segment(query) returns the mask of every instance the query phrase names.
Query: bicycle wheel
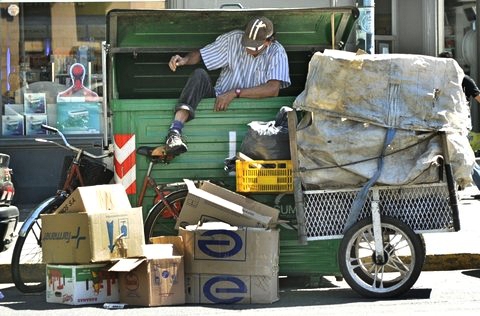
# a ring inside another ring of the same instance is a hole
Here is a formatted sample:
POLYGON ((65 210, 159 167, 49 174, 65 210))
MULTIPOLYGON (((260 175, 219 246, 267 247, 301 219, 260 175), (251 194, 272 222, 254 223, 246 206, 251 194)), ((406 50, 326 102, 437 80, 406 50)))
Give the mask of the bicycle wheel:
POLYGON ((13 251, 11 265, 12 279, 18 290, 24 293, 34 293, 44 291, 46 287, 45 264, 43 263, 41 235, 42 224, 40 214, 48 214, 53 212, 66 198, 58 197, 51 202, 47 204, 40 211, 30 214, 34 217, 30 222, 28 217, 25 222, 28 222, 27 227, 22 227, 26 233, 24 236, 18 235, 13 251))
POLYGON ((152 207, 147 216, 144 226, 145 239, 146 243, 150 243, 150 238, 158 236, 176 236, 178 232, 175 228, 175 223, 178 216, 188 193, 188 190, 179 190, 167 195, 165 198, 168 203, 173 209, 173 214, 163 202, 161 201, 152 207))
POLYGON ((375 245, 373 227, 371 218, 366 218, 353 225, 345 234, 340 245, 339 256, 339 265, 343 276, 352 289, 363 296, 375 298, 387 298, 401 295, 410 289, 419 277, 425 258, 425 247, 421 237, 412 230, 408 225, 394 218, 384 217, 381 223, 381 228, 384 251, 384 260, 380 263, 375 255, 375 245))

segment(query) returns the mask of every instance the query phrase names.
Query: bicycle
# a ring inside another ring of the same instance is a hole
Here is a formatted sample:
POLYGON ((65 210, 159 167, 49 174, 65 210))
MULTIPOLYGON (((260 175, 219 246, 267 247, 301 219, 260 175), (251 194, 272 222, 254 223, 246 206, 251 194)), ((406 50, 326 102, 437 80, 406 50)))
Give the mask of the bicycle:
POLYGON ((30 213, 20 228, 13 252, 11 266, 12 279, 18 290, 24 293, 32 293, 45 291, 46 286, 45 277, 39 280, 31 275, 35 265, 42 265, 41 214, 52 214, 66 199, 77 187, 82 186, 102 184, 108 184, 113 177, 113 172, 105 167, 104 163, 97 160, 112 156, 111 152, 99 155, 95 155, 84 150, 69 144, 63 133, 56 128, 46 125, 42 125, 41 128, 60 136, 63 144, 53 140, 41 139, 35 139, 36 141, 55 145, 70 151, 74 153, 73 157, 67 156, 64 161, 63 169, 63 173, 61 177, 61 187, 54 196, 48 198, 35 207, 30 213))
POLYGON ((184 202, 188 193, 185 183, 181 182, 162 184, 158 184, 151 175, 154 165, 160 163, 168 164, 175 156, 168 154, 164 147, 156 147, 142 146, 137 149, 136 153, 147 158, 149 163, 139 196, 137 206, 142 206, 146 193, 149 188, 154 190, 155 194, 154 200, 154 204, 148 212, 144 224, 145 241, 149 243, 151 237, 159 236, 178 235, 174 228, 175 222, 179 215, 184 202))

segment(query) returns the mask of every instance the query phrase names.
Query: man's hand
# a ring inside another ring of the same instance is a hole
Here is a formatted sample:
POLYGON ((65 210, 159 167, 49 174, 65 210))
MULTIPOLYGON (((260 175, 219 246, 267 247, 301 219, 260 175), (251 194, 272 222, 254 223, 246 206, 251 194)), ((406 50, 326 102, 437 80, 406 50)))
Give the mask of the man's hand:
POLYGON ((215 99, 214 111, 226 111, 229 105, 234 98, 236 98, 236 94, 234 90, 230 90, 224 94, 217 96, 216 101, 215 99))
POLYGON ((177 66, 182 66, 186 64, 186 59, 178 55, 175 55, 171 57, 169 64, 169 68, 174 72, 176 71, 177 66))
POLYGON ((191 65, 198 64, 201 60, 201 55, 198 49, 187 54, 186 56, 182 57, 180 55, 176 55, 172 56, 168 64, 170 69, 174 72, 175 72, 178 66, 191 65))

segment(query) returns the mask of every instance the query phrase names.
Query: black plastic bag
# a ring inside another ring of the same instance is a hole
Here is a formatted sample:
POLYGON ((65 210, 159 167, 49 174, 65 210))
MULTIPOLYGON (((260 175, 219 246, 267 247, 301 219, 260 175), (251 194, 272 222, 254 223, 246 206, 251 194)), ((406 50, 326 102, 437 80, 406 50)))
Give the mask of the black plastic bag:
POLYGON ((287 160, 291 159, 290 153, 288 127, 287 120, 287 113, 293 109, 286 107, 282 107, 277 115, 275 120, 267 122, 255 121, 248 123, 249 128, 241 145, 240 151, 247 156, 255 160, 287 160))

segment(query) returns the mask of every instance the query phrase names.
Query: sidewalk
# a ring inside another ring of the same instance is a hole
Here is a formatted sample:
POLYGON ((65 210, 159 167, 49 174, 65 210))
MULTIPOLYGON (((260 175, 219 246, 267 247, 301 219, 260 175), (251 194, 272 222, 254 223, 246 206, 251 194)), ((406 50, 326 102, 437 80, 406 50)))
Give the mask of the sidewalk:
MULTIPOLYGON (((475 200, 471 196, 476 194, 480 194, 476 187, 471 186, 459 192, 459 215, 461 228, 459 232, 449 233, 427 233, 423 235, 425 240, 427 257, 424 265, 423 270, 428 271, 461 270, 459 269, 475 269, 480 268, 480 200, 475 200)), ((0 253, 0 283, 11 283, 10 263, 13 250, 13 245, 8 251, 0 253)), ((21 211, 21 220, 28 215, 29 208, 23 208, 21 211)))
POLYGON ((480 194, 479 190, 475 186, 471 186, 459 192, 459 207, 460 231, 452 233, 429 233, 423 235, 425 240, 427 257, 423 270, 430 271, 448 270, 469 269, 476 269, 480 268, 480 200, 473 199, 472 195, 480 194))

